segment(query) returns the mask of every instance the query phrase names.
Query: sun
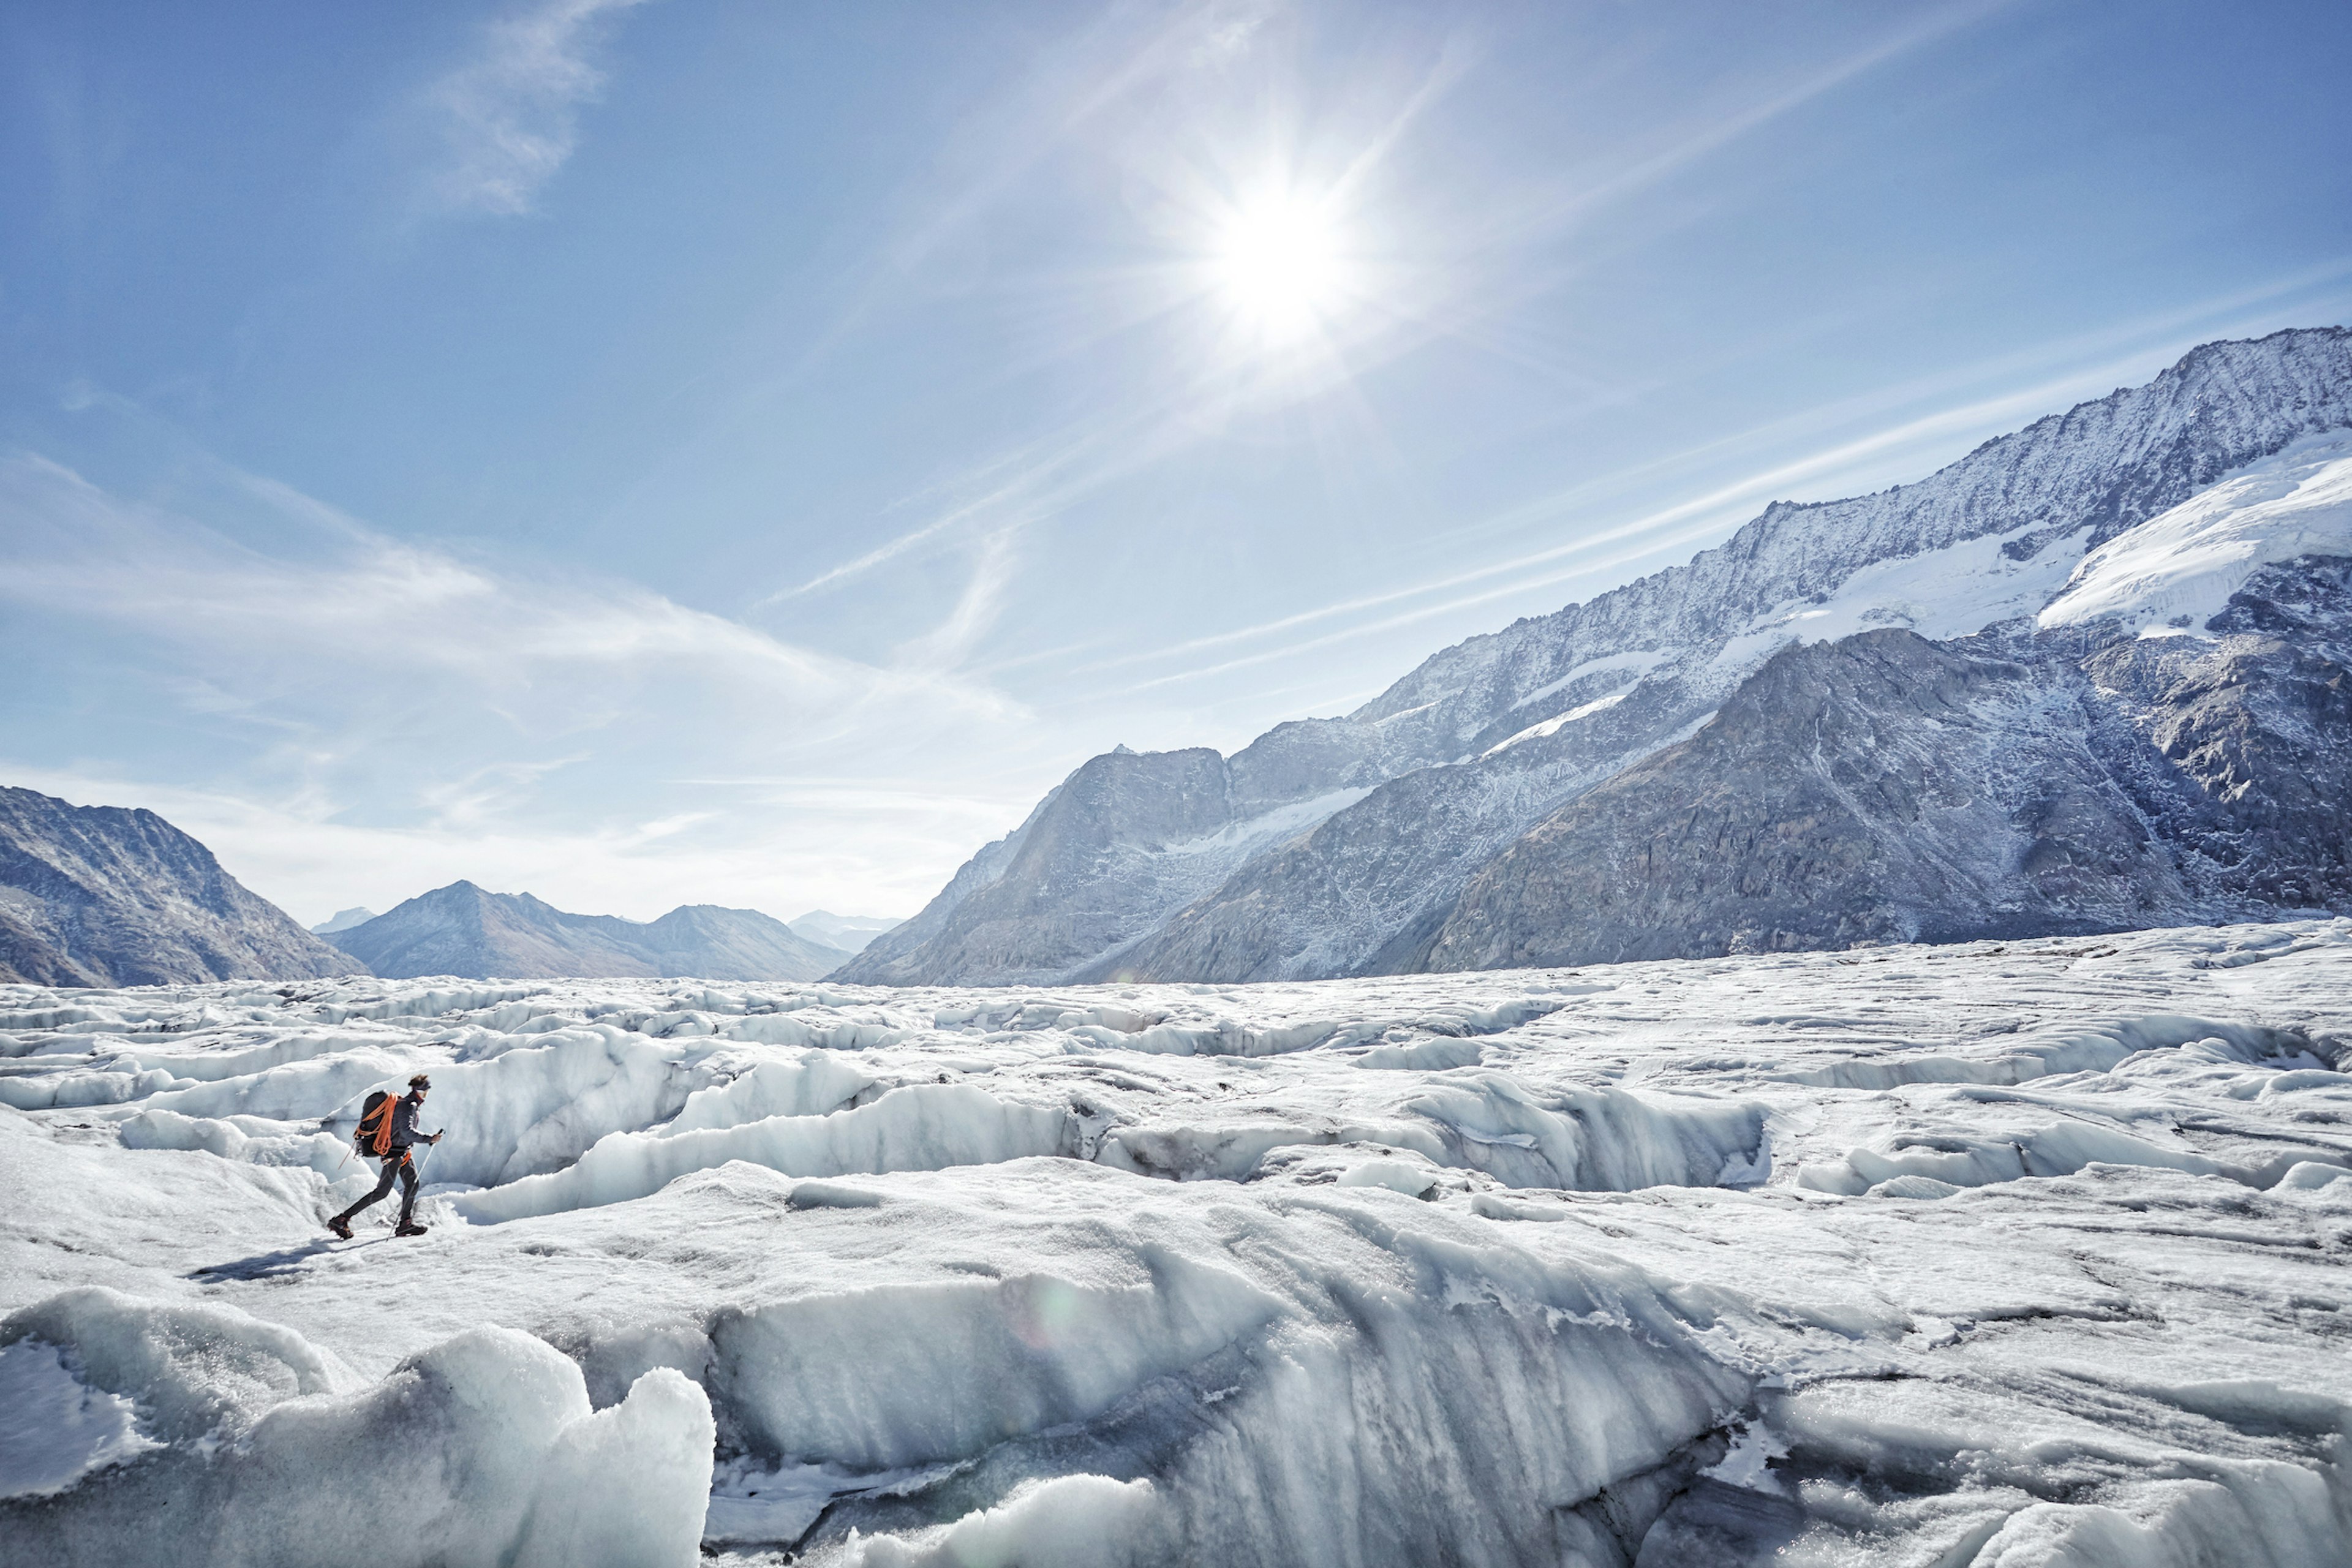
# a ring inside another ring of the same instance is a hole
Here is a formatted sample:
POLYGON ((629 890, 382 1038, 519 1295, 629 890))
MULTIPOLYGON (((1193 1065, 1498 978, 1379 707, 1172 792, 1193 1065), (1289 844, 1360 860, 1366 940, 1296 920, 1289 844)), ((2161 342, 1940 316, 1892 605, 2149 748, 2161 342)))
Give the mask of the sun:
POLYGON ((1235 205, 1220 222, 1211 256, 1217 289, 1244 321, 1270 338, 1291 338, 1314 328, 1342 304, 1349 290, 1347 257, 1339 226, 1322 203, 1285 191, 1265 193, 1235 205))

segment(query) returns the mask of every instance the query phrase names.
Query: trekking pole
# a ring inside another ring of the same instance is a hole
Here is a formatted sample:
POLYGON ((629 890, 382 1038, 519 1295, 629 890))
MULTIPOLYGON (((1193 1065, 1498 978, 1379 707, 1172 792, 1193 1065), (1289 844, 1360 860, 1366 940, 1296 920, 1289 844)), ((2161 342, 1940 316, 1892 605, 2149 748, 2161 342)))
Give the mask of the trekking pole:
MULTIPOLYGON (((331 1180, 339 1179, 342 1169, 347 1165, 357 1147, 355 1129, 354 1136, 342 1139, 345 1146, 341 1159, 331 1180)), ((322 1131, 330 1131, 334 1127, 335 1119, 331 1116, 321 1122, 322 1131)))

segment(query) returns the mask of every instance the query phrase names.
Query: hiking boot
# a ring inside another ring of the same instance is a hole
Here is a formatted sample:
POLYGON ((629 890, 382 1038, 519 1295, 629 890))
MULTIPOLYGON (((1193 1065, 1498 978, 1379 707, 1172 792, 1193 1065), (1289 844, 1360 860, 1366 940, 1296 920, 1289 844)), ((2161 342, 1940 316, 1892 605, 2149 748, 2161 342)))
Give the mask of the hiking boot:
POLYGON ((338 1237, 343 1239, 352 1239, 352 1234, 346 1217, 339 1215, 330 1219, 328 1228, 338 1237))
POLYGON ((429 1227, 422 1224, 410 1222, 402 1224, 395 1228, 394 1235, 402 1237, 425 1235, 429 1227))

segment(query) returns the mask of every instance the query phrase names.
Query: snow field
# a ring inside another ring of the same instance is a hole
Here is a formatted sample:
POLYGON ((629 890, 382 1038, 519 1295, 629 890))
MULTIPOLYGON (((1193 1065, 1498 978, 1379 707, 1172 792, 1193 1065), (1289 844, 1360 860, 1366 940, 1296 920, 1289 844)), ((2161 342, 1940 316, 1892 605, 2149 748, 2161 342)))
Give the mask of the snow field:
POLYGON ((2339 430, 2304 437, 2271 457, 2248 465, 2192 498, 2127 531, 2083 557, 2063 592, 2039 611, 2038 624, 2044 627, 2071 626, 2109 616, 2145 636, 2171 627, 2200 631, 2258 566, 2306 555, 2352 554, 2352 433, 2339 430))
POLYGON ((0 996, 0 1563, 695 1562, 936 1563, 2339 1563, 2352 1554, 2352 1378, 2341 1357, 2352 1195, 2352 921, 2092 939, 1297 984, 954 992, 617 981, 472 986, 407 981, 0 996), (389 1202, 337 1245, 320 1222, 373 1183, 344 1139, 364 1093, 423 1069, 434 1077, 423 1239, 388 1238, 389 1202), (350 1534, 397 1500, 414 1539, 350 1534))

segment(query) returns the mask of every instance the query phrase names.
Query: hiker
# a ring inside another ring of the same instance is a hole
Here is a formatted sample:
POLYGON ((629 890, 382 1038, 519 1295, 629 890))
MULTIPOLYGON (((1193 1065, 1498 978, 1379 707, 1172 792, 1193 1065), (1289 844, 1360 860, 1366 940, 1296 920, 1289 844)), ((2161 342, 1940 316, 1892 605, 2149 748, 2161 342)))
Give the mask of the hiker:
POLYGON ((423 1235, 427 1227, 414 1222, 413 1212, 419 1184, 412 1155, 412 1145, 419 1140, 437 1145, 443 1133, 423 1134, 415 1127, 416 1117, 431 1087, 427 1076, 419 1073, 409 1080, 409 1093, 395 1099, 383 1090, 370 1098, 354 1137, 362 1152, 382 1161, 382 1177, 373 1190, 328 1222, 330 1230, 343 1240, 352 1238, 351 1218, 386 1196, 396 1179, 403 1184, 403 1202, 395 1236, 423 1235))

